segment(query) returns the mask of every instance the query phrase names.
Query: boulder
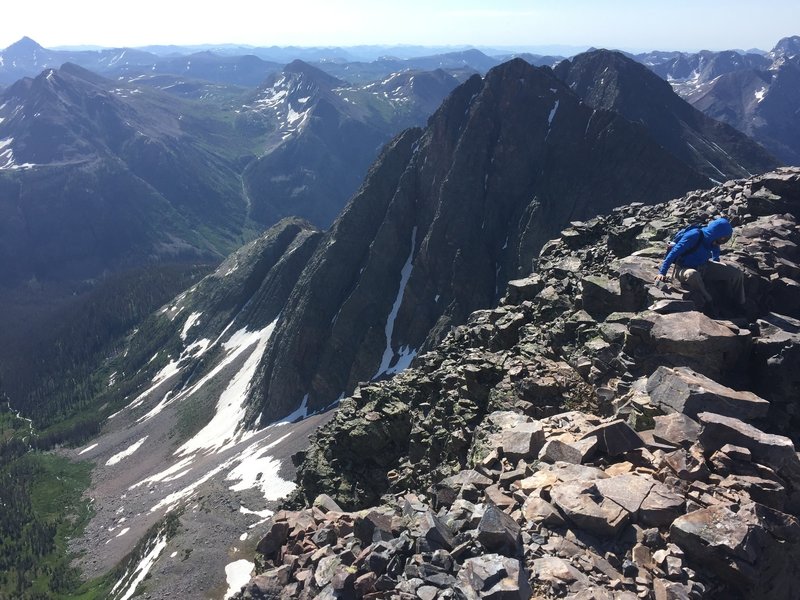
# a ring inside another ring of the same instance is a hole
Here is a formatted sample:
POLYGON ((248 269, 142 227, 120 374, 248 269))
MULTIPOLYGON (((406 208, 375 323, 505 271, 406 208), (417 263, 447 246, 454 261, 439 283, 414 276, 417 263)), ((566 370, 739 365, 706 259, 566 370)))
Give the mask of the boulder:
POLYGON ((794 402, 800 385, 800 321, 791 317, 775 313, 769 313, 757 321, 759 334, 754 341, 754 361, 755 387, 761 394, 766 395, 775 403, 784 404, 794 402))
POLYGON ((270 559, 275 559, 283 544, 287 542, 290 527, 287 521, 273 523, 265 535, 258 543, 257 550, 266 557, 270 559))
POLYGON ((652 284, 661 262, 651 258, 639 256, 630 256, 622 259, 619 265, 619 282, 621 301, 619 310, 624 311, 637 312, 645 309, 649 303, 652 284))
POLYGON ((534 495, 530 495, 523 504, 522 509, 522 514, 526 521, 530 521, 552 527, 563 525, 565 521, 561 515, 549 502, 538 496, 534 495))
POLYGON ((688 450, 681 448, 664 456, 665 461, 681 480, 690 481, 704 480, 708 478, 709 474, 709 470, 701 453, 697 447, 694 446, 688 450))
POLYGON ((526 278, 508 281, 507 290, 503 303, 513 305, 518 305, 525 301, 533 300, 539 292, 543 289, 544 285, 541 276, 534 274, 526 278))
POLYGON ((605 316, 613 312, 624 310, 621 305, 622 301, 619 282, 606 277, 590 275, 585 277, 581 280, 582 296, 582 308, 592 316, 605 316))
POLYGON ((582 463, 584 457, 584 453, 580 448, 556 439, 552 439, 547 441, 540 451, 538 458, 543 461, 551 463, 559 461, 576 464, 582 463))
POLYGON ((631 514, 632 520, 652 526, 668 524, 682 513, 685 502, 683 495, 666 485, 648 476, 633 474, 627 474, 594 481, 597 489, 603 497, 611 500, 618 504, 631 514))
POLYGON ((597 450, 605 453, 611 456, 616 456, 637 448, 644 446, 644 441, 625 421, 618 419, 600 425, 588 431, 581 439, 587 439, 591 437, 597 437, 597 450))
POLYGON ((628 322, 630 337, 639 341, 640 347, 629 349, 643 358, 642 368, 648 363, 661 364, 669 363, 686 365, 710 377, 715 377, 722 373, 737 369, 748 355, 751 342, 751 334, 747 331, 734 332, 731 328, 696 311, 682 313, 662 314, 647 312, 628 322))
POLYGON ((565 560, 554 556, 541 557, 534 560, 531 574, 535 581, 541 581, 555 587, 565 586, 575 591, 587 587, 590 581, 588 577, 565 560))
POLYGON ((500 433, 494 435, 494 439, 505 456, 514 461, 521 459, 529 459, 537 456, 539 451, 544 443, 545 437, 544 431, 542 425, 536 421, 529 423, 520 423, 510 428, 502 430, 500 433))
POLYGON ((439 549, 452 549, 454 544, 453 535, 447 526, 434 514, 429 510, 418 516, 416 526, 417 531, 420 538, 425 540, 428 547, 431 551, 439 549))
POLYGON ((669 368, 661 366, 649 377, 646 388, 652 404, 666 413, 678 412, 695 419, 700 412, 708 411, 745 420, 757 419, 767 415, 770 403, 751 392, 734 390, 718 383, 686 367, 669 368))
POLYGON ((521 544, 520 535, 520 526, 508 515, 494 505, 490 505, 486 509, 477 527, 477 539, 491 552, 512 556, 516 555, 521 544))
POLYGON ((489 599, 496 600, 529 600, 533 593, 529 583, 529 577, 523 565, 519 560, 496 554, 487 554, 474 558, 470 558, 465 561, 457 576, 458 581, 457 588, 469 600, 489 599))
POLYGON ((312 506, 319 508, 323 513, 334 512, 342 512, 342 508, 329 495, 325 494, 319 494, 315 499, 312 506))
POLYGON ((596 486, 596 482, 577 482, 575 483, 561 483, 554 486, 550 493, 552 501, 566 516, 573 523, 579 528, 600 536, 614 536, 630 521, 630 512, 614 501, 603 496, 596 486))
POLYGON ((684 414, 679 412, 673 412, 666 415, 654 416, 654 424, 653 437, 658 440, 677 446, 682 446, 687 447, 693 444, 698 440, 701 427, 697 422, 684 414))
POLYGON ((734 588, 742 589, 746 597, 755 599, 788 600, 800 597, 800 580, 796 575, 796 565, 800 555, 800 523, 793 517, 755 503, 749 503, 744 505, 731 507, 719 505, 694 511, 675 520, 670 529, 670 539, 684 550, 688 556, 711 569, 734 588))
POLYGON ((749 424, 735 418, 708 412, 702 412, 698 416, 703 429, 700 435, 700 442, 708 455, 714 451, 720 449, 727 444, 744 447, 750 450, 754 459, 763 462, 774 469, 787 472, 789 467, 794 468, 800 463, 791 439, 783 436, 766 433, 749 424))

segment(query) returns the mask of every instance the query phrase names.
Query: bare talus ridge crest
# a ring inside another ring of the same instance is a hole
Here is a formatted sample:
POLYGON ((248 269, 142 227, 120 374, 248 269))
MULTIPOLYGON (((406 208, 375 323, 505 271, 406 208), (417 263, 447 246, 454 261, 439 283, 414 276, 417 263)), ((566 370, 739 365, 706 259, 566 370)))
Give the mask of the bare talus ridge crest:
POLYGON ((318 430, 299 467, 297 495, 267 524, 257 550, 263 565, 236 598, 345 596, 357 599, 404 593, 422 598, 730 598, 794 600, 799 592, 795 568, 800 553, 800 462, 796 403, 800 374, 800 167, 788 167, 758 176, 729 182, 654 206, 627 205, 586 221, 575 221, 541 250, 534 274, 509 282, 506 295, 496 307, 475 312, 414 366, 388 381, 366 383, 342 402, 333 419, 318 430), (724 290, 718 290, 717 305, 731 312, 714 319, 696 310, 692 294, 675 281, 661 288, 652 284, 669 238, 686 220, 728 216, 735 228, 723 260, 741 269, 752 310, 747 318, 725 302, 724 290))

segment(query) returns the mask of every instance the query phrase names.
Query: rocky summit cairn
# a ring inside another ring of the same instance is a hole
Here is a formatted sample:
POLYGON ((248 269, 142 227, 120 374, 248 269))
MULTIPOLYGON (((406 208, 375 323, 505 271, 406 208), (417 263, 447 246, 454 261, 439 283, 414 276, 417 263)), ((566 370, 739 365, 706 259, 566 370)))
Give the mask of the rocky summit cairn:
POLYGON ((238 598, 611 599, 764 598, 786 600, 800 597, 796 565, 800 555, 800 461, 796 450, 800 380, 800 226, 800 168, 786 168, 656 206, 629 205, 587 222, 576 223, 543 248, 533 276, 511 283, 499 307, 474 313, 467 324, 454 329, 436 350, 418 358, 414 367, 385 382, 363 384, 320 431, 300 461, 298 491, 283 511, 274 514, 259 545, 258 574, 239 592, 238 598), (732 220, 736 235, 725 258, 743 269, 750 303, 742 315, 732 309, 716 320, 695 311, 691 296, 672 282, 662 289, 651 285, 667 241, 680 226, 722 214, 732 220))

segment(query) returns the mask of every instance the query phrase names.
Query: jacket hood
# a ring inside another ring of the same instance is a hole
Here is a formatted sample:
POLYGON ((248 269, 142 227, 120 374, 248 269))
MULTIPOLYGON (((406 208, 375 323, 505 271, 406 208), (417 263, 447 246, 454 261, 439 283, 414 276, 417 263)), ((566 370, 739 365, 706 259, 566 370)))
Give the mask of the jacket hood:
POLYGON ((733 231, 732 225, 730 223, 726 218, 717 218, 709 223, 707 226, 702 229, 704 236, 708 239, 712 241, 722 238, 731 236, 733 231))

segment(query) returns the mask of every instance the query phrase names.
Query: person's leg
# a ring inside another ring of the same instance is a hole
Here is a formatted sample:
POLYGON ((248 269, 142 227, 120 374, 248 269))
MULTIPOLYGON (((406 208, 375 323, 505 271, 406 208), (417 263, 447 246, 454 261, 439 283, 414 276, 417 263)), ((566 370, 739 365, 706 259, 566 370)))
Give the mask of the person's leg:
POLYGON ((698 307, 701 311, 705 304, 712 303, 713 299, 707 290, 700 272, 696 269, 690 268, 676 267, 676 279, 687 286, 701 301, 698 307))
POLYGON ((742 271, 735 266, 713 261, 710 261, 702 267, 702 277, 706 283, 714 281, 723 283, 731 302, 739 306, 745 305, 744 278, 742 271))

